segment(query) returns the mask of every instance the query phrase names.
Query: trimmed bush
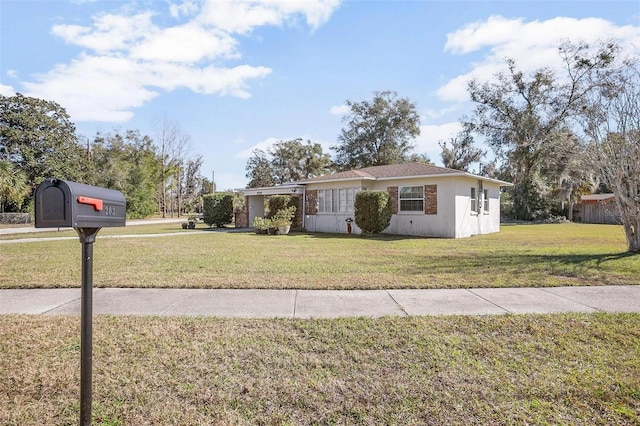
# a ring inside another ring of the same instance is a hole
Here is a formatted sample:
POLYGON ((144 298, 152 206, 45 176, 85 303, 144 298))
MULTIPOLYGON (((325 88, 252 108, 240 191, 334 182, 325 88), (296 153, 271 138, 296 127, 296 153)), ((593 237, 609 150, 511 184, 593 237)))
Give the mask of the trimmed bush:
POLYGON ((391 205, 391 200, 388 192, 384 191, 365 190, 357 193, 355 203, 355 213, 354 211, 356 225, 363 231, 363 234, 371 234, 380 233, 389 226, 392 214, 391 205))
POLYGON ((217 227, 222 227, 226 224, 231 223, 233 219, 233 195, 221 193, 219 194, 207 194, 203 196, 203 215, 204 221, 210 228, 214 225, 217 227))

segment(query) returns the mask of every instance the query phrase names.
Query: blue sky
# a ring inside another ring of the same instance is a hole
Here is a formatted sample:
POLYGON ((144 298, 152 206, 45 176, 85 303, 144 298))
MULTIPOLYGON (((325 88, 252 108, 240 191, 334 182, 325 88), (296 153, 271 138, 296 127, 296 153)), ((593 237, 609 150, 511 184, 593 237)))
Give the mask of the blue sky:
POLYGON ((485 81, 504 67, 504 57, 514 58, 522 70, 559 66, 556 48, 562 39, 589 41, 616 38, 626 51, 640 50, 640 1, 343 1, 336 0, 268 1, 177 1, 171 0, 115 1, 0 0, 0 94, 20 93, 57 102, 67 110, 80 135, 92 138, 97 132, 136 129, 153 137, 162 117, 179 124, 190 137, 191 154, 204 156, 203 174, 211 178, 213 171, 218 189, 241 188, 247 184, 245 164, 253 148, 267 149, 274 141, 301 138, 322 144, 327 153, 343 127, 344 102, 371 99, 374 91, 392 90, 416 103, 421 119, 421 135, 415 140, 416 152, 426 153, 439 165, 439 140, 448 140, 459 130, 459 118, 470 111, 465 89, 470 77, 485 81))

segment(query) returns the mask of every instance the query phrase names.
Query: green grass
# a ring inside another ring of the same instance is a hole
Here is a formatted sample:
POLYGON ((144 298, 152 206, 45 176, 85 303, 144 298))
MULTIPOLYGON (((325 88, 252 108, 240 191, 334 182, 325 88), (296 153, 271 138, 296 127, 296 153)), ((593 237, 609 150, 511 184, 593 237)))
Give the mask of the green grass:
MULTIPOLYGON (((636 425, 640 423, 640 314, 559 314, 555 315, 516 315, 477 317, 444 317, 314 320, 250 320, 198 318, 147 318, 98 316, 94 322, 93 391, 94 424, 113 425, 159 424, 163 425, 348 424, 449 425, 490 424, 636 425)), ((79 321, 78 317, 0 316, 0 425, 77 425, 79 408, 79 321)))
MULTIPOLYGON (((252 233, 191 232, 177 229, 178 224, 106 229, 101 230, 94 248, 94 287, 251 288, 346 289, 504 287, 586 285, 637 284, 640 273, 640 257, 627 254, 623 230, 620 226, 571 224, 503 226, 500 233, 456 240, 382 236, 367 238, 351 235, 297 233, 285 236, 256 235, 252 233), (184 236, 144 237, 145 233, 181 232, 184 236), (139 238, 105 238, 123 233, 141 234, 139 238)), ((47 241, 48 234, 38 243, 0 243, 0 288, 80 287, 80 245, 77 239, 66 241, 47 241)))
MULTIPOLYGON (((181 223, 166 223, 162 224, 140 225, 122 227, 104 228, 99 231, 99 236, 114 235, 136 235, 174 233, 189 232, 181 229, 181 223)), ((20 233, 4 235, 0 235, 0 241, 5 240, 13 240, 39 238, 77 237, 77 232, 71 228, 60 228, 58 229, 51 229, 40 232, 20 233)), ((201 231, 208 229, 207 225, 199 224, 195 230, 201 231)))

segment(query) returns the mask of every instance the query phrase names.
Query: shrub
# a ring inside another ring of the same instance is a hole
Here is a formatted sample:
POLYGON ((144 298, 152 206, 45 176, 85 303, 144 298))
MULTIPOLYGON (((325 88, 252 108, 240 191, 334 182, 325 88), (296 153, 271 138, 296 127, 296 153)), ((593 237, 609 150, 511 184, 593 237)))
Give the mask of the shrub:
POLYGON ((354 211, 356 225, 362 230, 364 234, 369 233, 380 233, 389 226, 392 214, 391 211, 391 200, 389 194, 385 191, 364 190, 357 193, 355 203, 355 213, 354 211))
POLYGON ((222 227, 226 224, 231 223, 233 219, 233 196, 228 194, 221 194, 207 194, 203 196, 203 215, 204 221, 210 228, 214 225, 217 227, 222 227))
POLYGON ((288 207, 282 208, 276 211, 272 216, 273 221, 276 227, 287 226, 292 225, 292 221, 295 215, 296 209, 293 205, 288 207))
MULTIPOLYGON (((297 210, 298 204, 298 198, 286 195, 276 195, 270 197, 268 201, 269 215, 270 218, 274 218, 280 211, 284 211, 279 215, 281 216, 285 215, 285 220, 288 216, 288 222, 295 222, 295 214, 297 210)), ((282 217, 279 219, 283 219, 282 217)))

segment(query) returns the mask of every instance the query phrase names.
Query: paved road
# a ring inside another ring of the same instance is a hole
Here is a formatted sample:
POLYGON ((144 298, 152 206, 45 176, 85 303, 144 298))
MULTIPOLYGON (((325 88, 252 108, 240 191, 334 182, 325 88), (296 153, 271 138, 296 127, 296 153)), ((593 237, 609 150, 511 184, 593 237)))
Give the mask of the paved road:
MULTIPOLYGON (((199 316, 257 318, 313 318, 445 315, 455 314, 476 315, 570 312, 640 312, 640 286, 598 286, 592 287, 442 289, 434 290, 219 290, 193 289, 136 289, 102 288, 94 289, 93 302, 93 314, 157 316, 199 316)), ((80 315, 80 289, 26 289, 18 290, 0 289, 0 314, 80 315)))

